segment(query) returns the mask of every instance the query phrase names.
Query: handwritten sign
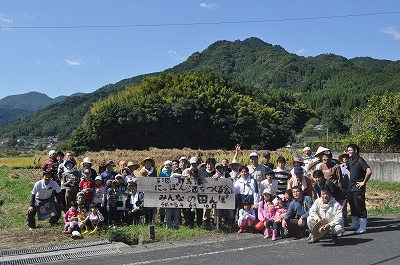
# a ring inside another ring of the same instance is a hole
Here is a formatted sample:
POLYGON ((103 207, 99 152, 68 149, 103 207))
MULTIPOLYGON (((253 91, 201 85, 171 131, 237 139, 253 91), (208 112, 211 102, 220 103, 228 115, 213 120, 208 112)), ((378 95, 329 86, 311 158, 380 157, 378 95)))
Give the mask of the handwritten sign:
POLYGON ((208 178, 204 179, 176 178, 143 177, 137 179, 138 187, 138 191, 144 192, 144 201, 145 207, 178 208, 187 208, 234 209, 235 207, 235 197, 231 190, 232 180, 223 178, 217 179, 208 178))

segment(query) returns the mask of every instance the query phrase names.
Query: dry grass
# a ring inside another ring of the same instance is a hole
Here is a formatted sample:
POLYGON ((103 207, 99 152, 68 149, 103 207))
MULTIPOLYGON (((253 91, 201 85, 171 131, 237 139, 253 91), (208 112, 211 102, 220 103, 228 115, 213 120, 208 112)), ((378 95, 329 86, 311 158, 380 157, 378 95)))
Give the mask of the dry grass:
MULTIPOLYGON (((234 155, 234 150, 195 150, 187 148, 181 149, 167 149, 149 148, 149 150, 134 151, 130 150, 123 150, 92 152, 88 152, 75 158, 79 162, 83 161, 83 157, 90 157, 94 163, 94 168, 97 169, 100 164, 104 163, 108 160, 113 160, 116 164, 120 161, 124 160, 129 162, 140 163, 145 157, 152 157, 155 161, 158 173, 162 167, 165 160, 179 159, 180 157, 185 156, 189 159, 192 157, 197 157, 200 163, 205 161, 207 158, 214 157, 218 162, 225 158, 231 161, 234 155)), ((271 151, 271 163, 276 164, 276 159, 281 155, 286 158, 288 168, 291 168, 291 162, 293 161, 293 157, 289 149, 282 148, 275 151, 271 151)), ((267 150, 241 150, 241 151, 237 159, 241 164, 247 165, 250 163, 249 156, 250 152, 257 152, 260 156, 259 162, 261 163, 261 154, 267 150)), ((36 153, 36 157, 44 157, 47 155, 47 151, 46 151, 36 153)), ((80 164, 76 166, 80 167, 80 164)))

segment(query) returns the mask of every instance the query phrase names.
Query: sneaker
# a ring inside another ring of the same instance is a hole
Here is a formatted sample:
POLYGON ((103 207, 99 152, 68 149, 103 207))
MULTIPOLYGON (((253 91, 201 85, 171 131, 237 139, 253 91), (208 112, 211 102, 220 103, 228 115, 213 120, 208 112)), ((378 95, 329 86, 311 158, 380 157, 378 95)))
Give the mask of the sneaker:
POLYGON ((29 227, 29 231, 33 231, 34 229, 35 228, 29 227))
POLYGON ((314 237, 311 237, 311 238, 307 240, 307 244, 312 244, 318 242, 319 240, 314 237))

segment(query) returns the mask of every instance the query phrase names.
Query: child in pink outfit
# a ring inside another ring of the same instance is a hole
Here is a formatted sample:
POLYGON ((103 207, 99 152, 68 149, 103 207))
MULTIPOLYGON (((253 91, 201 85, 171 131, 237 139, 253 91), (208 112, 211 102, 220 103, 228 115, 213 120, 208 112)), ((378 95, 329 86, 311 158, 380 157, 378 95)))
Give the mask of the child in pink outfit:
POLYGON ((248 232, 253 233, 253 225, 255 218, 255 213, 253 209, 251 207, 251 203, 248 201, 244 201, 243 204, 243 209, 240 209, 239 212, 238 224, 240 228, 238 232, 239 233, 243 233, 243 232, 245 228, 248 232))
POLYGON ((273 222, 273 218, 275 214, 275 208, 272 202, 271 201, 271 195, 267 189, 263 191, 263 200, 259 203, 258 210, 258 217, 259 221, 256 225, 255 228, 260 231, 264 230, 264 233, 265 237, 263 238, 267 238, 271 236, 271 230, 273 222))
POLYGON ((273 223, 272 240, 276 240, 276 238, 279 230, 280 231, 282 227, 282 221, 284 216, 287 212, 286 204, 284 200, 282 198, 278 198, 276 202, 275 210, 275 214, 273 218, 273 223))
POLYGON ((78 212, 78 206, 77 202, 71 202, 71 204, 69 210, 65 213, 64 220, 65 225, 64 228, 64 233, 66 233, 71 234, 74 228, 74 227, 78 225, 78 216, 77 218, 78 212))

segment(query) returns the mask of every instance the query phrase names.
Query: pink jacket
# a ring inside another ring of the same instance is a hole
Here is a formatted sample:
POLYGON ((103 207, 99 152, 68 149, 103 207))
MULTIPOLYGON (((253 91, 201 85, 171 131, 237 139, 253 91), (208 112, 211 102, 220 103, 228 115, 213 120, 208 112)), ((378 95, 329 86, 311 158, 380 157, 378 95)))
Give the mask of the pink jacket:
POLYGON ((258 219, 261 221, 265 221, 273 219, 273 218, 275 214, 275 209, 274 205, 270 202, 261 201, 260 203, 259 201, 258 212, 258 219))
POLYGON ((287 212, 287 208, 282 208, 276 207, 275 210, 276 208, 275 216, 274 214, 273 220, 276 222, 281 222, 283 218, 281 216, 282 214, 286 214, 287 212))
POLYGON ((69 218, 72 217, 77 217, 78 211, 76 210, 77 211, 72 211, 68 210, 65 214, 64 218, 64 222, 66 223, 69 222, 69 218))

